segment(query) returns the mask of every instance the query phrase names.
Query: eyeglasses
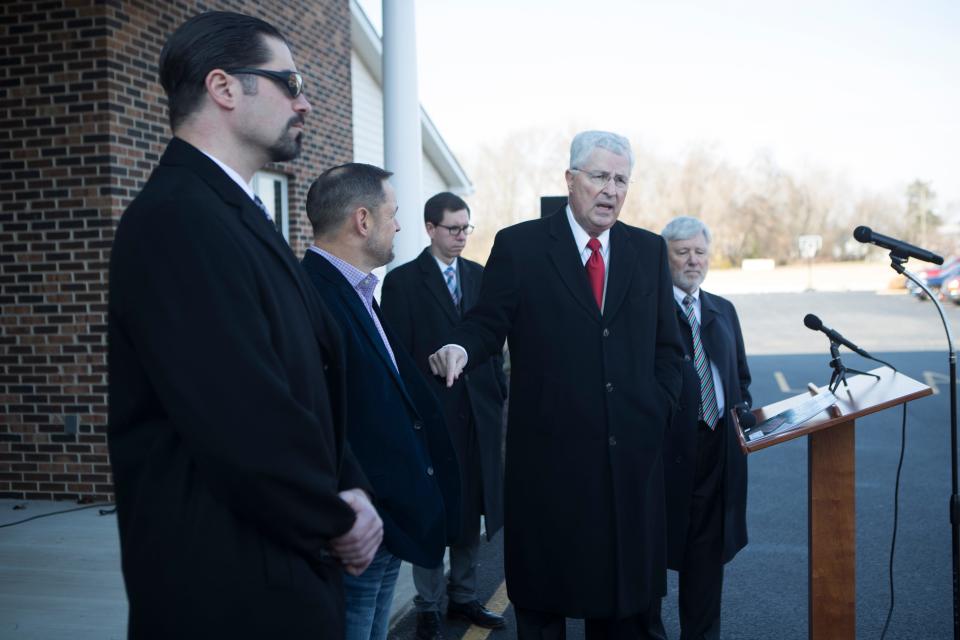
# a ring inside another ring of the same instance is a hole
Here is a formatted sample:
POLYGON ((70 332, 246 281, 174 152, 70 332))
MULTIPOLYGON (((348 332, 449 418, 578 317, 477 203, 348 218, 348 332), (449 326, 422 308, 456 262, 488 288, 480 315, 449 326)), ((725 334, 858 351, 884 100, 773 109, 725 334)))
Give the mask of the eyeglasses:
POLYGON ((291 71, 273 71, 256 68, 245 68, 226 69, 225 73, 234 74, 247 74, 256 75, 269 78, 277 82, 285 87, 292 98, 296 98, 301 95, 303 88, 303 77, 299 72, 291 71))
POLYGON ((470 224, 462 226, 450 226, 441 224, 437 224, 433 226, 445 228, 452 236, 456 236, 462 233, 465 235, 470 235, 475 229, 474 225, 470 224))
POLYGON ((626 191, 629 185, 633 181, 627 176, 616 174, 611 174, 607 172, 601 172, 589 171, 573 167, 570 171, 579 172, 585 175, 592 185, 598 188, 603 188, 612 180, 617 191, 626 191))

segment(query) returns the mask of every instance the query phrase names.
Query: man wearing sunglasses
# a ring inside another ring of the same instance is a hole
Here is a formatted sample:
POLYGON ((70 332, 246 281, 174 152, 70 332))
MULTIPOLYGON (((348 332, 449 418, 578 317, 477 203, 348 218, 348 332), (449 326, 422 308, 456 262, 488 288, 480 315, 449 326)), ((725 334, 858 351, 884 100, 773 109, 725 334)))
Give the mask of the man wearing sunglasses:
POLYGON ((174 136, 153 173, 120 221, 111 255, 109 310, 109 445, 116 497, 123 572, 129 604, 129 638, 342 638, 344 627, 342 569, 357 575, 369 565, 382 537, 382 522, 369 500, 367 480, 345 442, 342 345, 335 323, 248 184, 256 171, 269 162, 287 161, 299 155, 308 103, 289 48, 280 33, 265 21, 235 13, 209 12, 188 20, 169 37, 158 61, 174 136))
POLYGON ((469 206, 455 194, 444 191, 428 199, 424 207, 424 223, 431 242, 417 258, 390 271, 384 281, 382 296, 383 314, 403 345, 410 353, 442 403, 444 417, 460 463, 462 498, 460 537, 450 548, 450 577, 445 579, 443 568, 413 567, 413 577, 416 588, 417 640, 434 640, 441 635, 441 601, 445 590, 449 597, 447 615, 486 628, 501 628, 506 625, 503 617, 486 609, 477 599, 477 561, 480 539, 480 520, 482 514, 488 541, 503 526, 502 410, 506 389, 501 357, 494 357, 449 388, 431 373, 427 358, 443 344, 442 339, 456 326, 461 316, 476 303, 483 274, 482 266, 461 256, 473 227, 469 206))

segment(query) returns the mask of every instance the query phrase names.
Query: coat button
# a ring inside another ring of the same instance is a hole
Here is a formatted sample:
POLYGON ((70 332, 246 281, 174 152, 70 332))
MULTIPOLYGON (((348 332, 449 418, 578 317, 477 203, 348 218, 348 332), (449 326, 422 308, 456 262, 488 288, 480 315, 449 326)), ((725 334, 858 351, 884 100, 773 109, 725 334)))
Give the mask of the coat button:
POLYGON ((685 354, 684 357, 684 361, 690 361, 691 359, 691 357, 689 355, 685 354))
POLYGON ((602 333, 603 337, 609 337, 610 333, 609 329, 605 327, 602 333))
POLYGON ((416 430, 421 430, 423 427, 423 423, 418 420, 413 423, 413 428, 416 430))
POLYGON ((677 464, 679 464, 682 462, 682 458, 681 456, 677 456, 675 460, 676 465, 677 464))
POLYGON ((608 382, 605 386, 607 392, 612 392, 614 387, 612 383, 608 382))
POLYGON ((609 445, 612 446, 616 446, 617 442, 616 437, 611 435, 609 438, 609 445))
POLYGON ((469 374, 465 374, 464 373, 463 378, 465 382, 469 382, 470 378, 469 374))
POLYGON ((434 475, 434 470, 432 466, 431 466, 427 468, 427 475, 432 476, 434 475))

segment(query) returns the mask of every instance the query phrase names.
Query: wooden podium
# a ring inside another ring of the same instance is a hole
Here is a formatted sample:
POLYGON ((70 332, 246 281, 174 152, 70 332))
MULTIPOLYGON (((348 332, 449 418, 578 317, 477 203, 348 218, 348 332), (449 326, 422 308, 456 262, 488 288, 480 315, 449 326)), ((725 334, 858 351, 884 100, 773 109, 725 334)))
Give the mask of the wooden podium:
MULTIPOLYGON (((870 370, 881 379, 860 375, 848 377, 848 387, 840 386, 836 392, 834 405, 792 429, 775 432, 747 441, 734 414, 733 418, 743 451, 747 454, 803 436, 808 436, 808 499, 809 637, 813 639, 855 640, 856 605, 855 592, 855 422, 857 418, 888 409, 931 394, 930 387, 886 367, 870 370)), ((810 400, 810 396, 803 394, 754 410, 758 424, 770 418, 810 400)))

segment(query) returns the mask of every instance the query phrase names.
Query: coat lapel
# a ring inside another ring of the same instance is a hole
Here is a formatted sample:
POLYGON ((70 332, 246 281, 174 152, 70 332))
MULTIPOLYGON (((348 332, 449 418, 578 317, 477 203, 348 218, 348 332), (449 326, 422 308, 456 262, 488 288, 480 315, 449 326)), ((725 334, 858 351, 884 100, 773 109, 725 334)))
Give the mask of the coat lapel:
POLYGON ((224 202, 235 209, 240 223, 277 256, 294 280, 313 320, 311 324, 316 338, 324 352, 339 356, 339 352, 330 341, 328 322, 325 314, 318 308, 317 301, 304 278, 302 270, 289 246, 253 201, 223 170, 196 148, 181 139, 173 137, 160 163, 187 166, 203 179, 211 188, 215 190, 224 202))
POLYGON ((552 240, 549 250, 550 258, 558 272, 562 281, 580 305, 593 317, 599 321, 600 313, 588 282, 585 269, 580 259, 572 232, 568 223, 567 216, 563 215, 554 215, 549 218, 549 234, 552 240))
POLYGON ((607 318, 612 318, 621 306, 633 280, 639 255, 632 243, 623 224, 618 222, 610 229, 610 264, 607 282, 603 314, 607 318))
MULTIPOLYGON (((454 304, 448 288, 433 256, 427 247, 420 255, 417 260, 425 288, 427 289, 440 307, 447 315, 452 323, 456 324, 459 319, 459 313, 454 304)), ((462 275, 464 269, 460 269, 458 275, 462 275)), ((465 286, 461 280, 461 289, 465 286)))
MULTIPOLYGON (((308 251, 304 258, 305 268, 318 274, 334 289, 356 324, 377 353, 383 364, 394 378, 406 396, 405 386, 394 363, 386 349, 382 338, 367 310, 357 293, 342 274, 326 259, 312 251, 308 251)), ((382 316, 378 313, 378 318, 383 325, 382 316)), ((374 301, 375 313, 377 307, 374 301)))
POLYGON ((701 315, 701 337, 708 356, 711 360, 720 370, 721 375, 725 380, 727 372, 723 370, 727 361, 725 351, 726 342, 719 333, 723 332, 720 320, 720 311, 711 295, 701 289, 700 293, 701 315))
POLYGON ((461 289, 461 308, 465 310, 471 308, 475 303, 479 295, 479 291, 481 283, 477 271, 467 265, 466 261, 462 257, 458 261, 458 275, 460 279, 461 289))

